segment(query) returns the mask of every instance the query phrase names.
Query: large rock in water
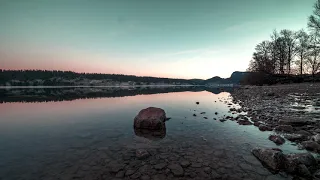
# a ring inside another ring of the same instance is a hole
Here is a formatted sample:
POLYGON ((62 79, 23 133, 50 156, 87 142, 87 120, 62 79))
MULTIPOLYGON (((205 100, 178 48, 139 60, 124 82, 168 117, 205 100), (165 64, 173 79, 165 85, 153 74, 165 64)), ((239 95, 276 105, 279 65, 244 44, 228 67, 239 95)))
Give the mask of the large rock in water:
POLYGON ((166 115, 164 110, 160 108, 153 107, 149 107, 140 111, 138 115, 135 117, 134 122, 134 128, 142 129, 157 130, 165 128, 165 125, 166 115))
POLYGON ((270 169, 276 172, 277 172, 284 168, 286 163, 285 164, 286 159, 283 153, 277 150, 271 149, 256 148, 252 150, 252 154, 258 159, 265 165, 270 169))

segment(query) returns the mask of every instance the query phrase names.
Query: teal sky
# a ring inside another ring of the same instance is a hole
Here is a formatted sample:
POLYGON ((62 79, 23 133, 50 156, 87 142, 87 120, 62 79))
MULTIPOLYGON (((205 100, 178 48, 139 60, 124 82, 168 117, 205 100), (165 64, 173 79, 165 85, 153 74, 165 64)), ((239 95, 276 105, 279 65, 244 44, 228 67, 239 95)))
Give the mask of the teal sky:
POLYGON ((315 0, 222 0, 104 0, 0 0, 0 68, 11 69, 50 69, 71 70, 81 72, 90 72, 113 73, 168 77, 189 78, 209 78, 213 76, 229 77, 232 72, 238 70, 242 71, 246 69, 251 58, 255 45, 261 41, 268 39, 273 29, 289 29, 293 30, 306 29, 307 19, 312 12, 315 0))

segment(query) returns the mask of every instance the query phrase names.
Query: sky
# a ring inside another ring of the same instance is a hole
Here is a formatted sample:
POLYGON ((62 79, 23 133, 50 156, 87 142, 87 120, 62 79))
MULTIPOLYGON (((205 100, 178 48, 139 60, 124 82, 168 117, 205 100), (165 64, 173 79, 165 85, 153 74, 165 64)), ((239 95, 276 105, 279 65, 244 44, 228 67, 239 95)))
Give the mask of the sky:
POLYGON ((30 69, 69 70, 79 72, 85 72, 108 73, 177 78, 197 78, 206 79, 214 76, 229 77, 233 71, 245 71, 249 63, 256 44, 262 41, 267 40, 274 29, 289 29, 294 30, 307 29, 308 16, 312 14, 314 0, 222 0, 83 0, 0 0, 0 69, 30 69))

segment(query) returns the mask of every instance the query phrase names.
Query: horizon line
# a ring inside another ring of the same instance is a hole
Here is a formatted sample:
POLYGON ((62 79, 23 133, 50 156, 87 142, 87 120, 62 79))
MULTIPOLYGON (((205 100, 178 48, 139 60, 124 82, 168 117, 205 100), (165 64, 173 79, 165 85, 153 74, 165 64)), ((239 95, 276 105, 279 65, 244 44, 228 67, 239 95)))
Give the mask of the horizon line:
MULTIPOLYGON (((83 72, 68 70, 60 70, 54 69, 56 70, 44 69, 12 69, 4 68, 0 68, 0 70, 11 71, 58 71, 67 72, 71 72, 79 74, 97 74, 114 75, 123 75, 128 76, 143 77, 160 78, 174 79, 189 80, 197 79, 202 80, 208 80, 206 79, 196 78, 188 79, 180 78, 164 77, 148 76, 141 76, 130 74, 120 74, 104 73, 97 73, 83 72)), ((218 77, 223 78, 219 76, 213 76, 210 78, 214 77, 218 77)), ((236 72, 241 72, 239 71, 233 71, 236 72)), ((208 79, 210 79, 209 77, 208 79)))

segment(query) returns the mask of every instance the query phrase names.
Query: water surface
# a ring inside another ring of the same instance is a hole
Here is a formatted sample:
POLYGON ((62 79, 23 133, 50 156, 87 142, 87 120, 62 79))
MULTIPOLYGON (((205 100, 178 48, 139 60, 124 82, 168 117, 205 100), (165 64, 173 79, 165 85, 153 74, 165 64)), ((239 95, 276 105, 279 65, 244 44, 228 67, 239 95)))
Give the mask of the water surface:
MULTIPOLYGON (((246 179, 265 179, 269 178, 286 179, 286 175, 273 175, 266 169, 251 155, 250 150, 254 147, 278 147, 272 142, 267 139, 269 132, 260 132, 255 126, 240 126, 235 122, 230 121, 220 122, 219 119, 232 114, 228 113, 229 109, 238 105, 227 106, 232 100, 230 93, 231 89, 205 89, 188 87, 188 89, 106 89, 102 88, 52 89, 12 89, 2 90, 0 109, 0 179, 28 179, 32 180, 39 179, 112 179, 116 177, 124 179, 137 179, 141 178, 158 179, 246 179), (148 134, 135 131, 133 127, 133 119, 141 109, 154 106, 164 109, 168 117, 173 118, 166 122, 166 129, 160 137, 153 137, 148 134), (182 161, 191 163, 183 168, 183 177, 176 177, 169 167, 172 164, 180 164, 182 161), (138 160, 135 153, 137 149, 146 150, 152 155, 146 159, 138 160), (197 100, 200 104, 196 105, 197 100)), ((296 147, 287 143, 279 147, 285 152, 296 152, 296 147)))

